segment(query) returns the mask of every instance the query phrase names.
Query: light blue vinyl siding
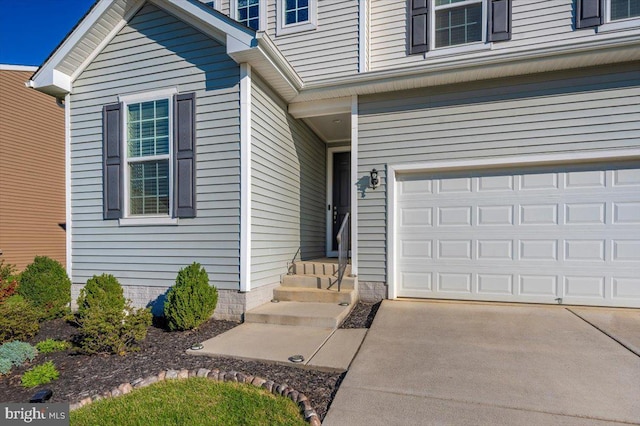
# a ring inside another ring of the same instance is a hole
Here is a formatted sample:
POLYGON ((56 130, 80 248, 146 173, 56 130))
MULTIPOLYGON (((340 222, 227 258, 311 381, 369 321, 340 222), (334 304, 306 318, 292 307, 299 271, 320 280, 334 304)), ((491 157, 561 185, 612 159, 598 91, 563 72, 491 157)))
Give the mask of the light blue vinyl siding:
POLYGON ((124 285, 168 287, 173 284, 178 270, 194 261, 200 262, 206 269, 212 283, 222 289, 239 289, 240 194, 239 107, 239 66, 227 56, 225 47, 153 5, 147 4, 94 60, 75 82, 71 102, 71 170, 73 283, 82 284, 94 274, 111 273, 124 285), (119 226, 117 220, 102 220, 102 105, 118 102, 118 96, 176 87, 179 93, 196 92, 197 218, 179 220, 178 226, 119 226))
POLYGON ((473 159, 511 155, 546 154, 640 148, 640 62, 609 67, 486 82, 359 97, 358 170, 360 178, 367 176, 372 168, 379 169, 381 185, 375 190, 367 189, 365 197, 358 196, 359 277, 363 281, 386 282, 386 219, 389 206, 386 206, 385 166, 442 160, 473 159))
POLYGON ((289 115, 285 106, 255 73, 252 78, 252 143, 251 147, 252 211, 252 254, 251 259, 252 288, 278 283, 281 276, 287 272, 287 264, 300 248, 300 255, 304 260, 325 256, 325 206, 326 154, 325 145, 305 124, 289 115))

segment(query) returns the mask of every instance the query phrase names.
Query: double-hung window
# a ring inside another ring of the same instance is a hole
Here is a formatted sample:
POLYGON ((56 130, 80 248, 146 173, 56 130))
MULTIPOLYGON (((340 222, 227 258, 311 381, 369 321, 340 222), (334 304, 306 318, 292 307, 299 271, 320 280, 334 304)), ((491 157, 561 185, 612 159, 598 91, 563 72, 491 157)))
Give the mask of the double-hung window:
POLYGON ((277 0, 277 23, 276 34, 280 35, 316 29, 317 17, 317 0, 277 0))
POLYGON ((511 0, 409 0, 410 11, 409 22, 409 53, 412 54, 441 49, 447 54, 465 53, 471 50, 486 49, 490 47, 489 42, 511 40, 511 0))
POLYGON ((164 89, 151 93, 120 96, 119 103, 103 106, 103 214, 105 220, 120 219, 120 224, 148 224, 175 223, 176 218, 192 218, 196 216, 195 155, 195 93, 177 94, 175 89, 164 89))
POLYGON ((472 43, 477 42, 482 42, 484 33, 483 28, 483 0, 434 0, 434 12, 431 16, 434 30, 434 47, 439 48, 472 43))
POLYGON ((239 22, 257 31, 260 30, 261 24, 261 9, 260 0, 236 0, 232 2, 232 10, 235 14, 235 19, 239 22))
POLYGON ((169 98, 126 104, 126 111, 127 146, 126 153, 126 178, 128 193, 126 201, 128 216, 166 216, 170 215, 171 173, 171 130, 170 126, 171 106, 169 98))
POLYGON ((585 28, 598 27, 598 32, 614 31, 632 28, 637 28, 640 24, 640 0, 576 0, 576 28, 585 28))
POLYGON ((607 21, 616 21, 640 17, 640 1, 636 0, 608 0, 607 5, 608 18, 607 21))

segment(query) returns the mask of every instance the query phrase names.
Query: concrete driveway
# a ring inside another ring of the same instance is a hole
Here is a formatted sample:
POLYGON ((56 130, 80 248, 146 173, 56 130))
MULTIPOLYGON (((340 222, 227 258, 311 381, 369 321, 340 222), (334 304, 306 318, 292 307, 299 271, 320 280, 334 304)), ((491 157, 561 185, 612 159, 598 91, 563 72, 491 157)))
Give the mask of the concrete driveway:
POLYGON ((417 425, 440 424, 467 425, 477 424, 540 425, 579 425, 640 424, 640 310, 622 310, 549 306, 448 303, 421 301, 384 301, 366 338, 335 398, 323 424, 328 425, 417 425))

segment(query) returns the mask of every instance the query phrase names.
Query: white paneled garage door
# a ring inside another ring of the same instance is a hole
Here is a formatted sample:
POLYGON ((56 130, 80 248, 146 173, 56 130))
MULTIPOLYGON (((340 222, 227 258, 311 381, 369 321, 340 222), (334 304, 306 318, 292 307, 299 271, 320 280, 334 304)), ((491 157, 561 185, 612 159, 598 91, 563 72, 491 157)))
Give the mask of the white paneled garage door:
POLYGON ((457 299, 640 307, 640 163, 624 165, 565 167, 440 174, 398 174, 395 192, 395 282, 397 296, 457 299))

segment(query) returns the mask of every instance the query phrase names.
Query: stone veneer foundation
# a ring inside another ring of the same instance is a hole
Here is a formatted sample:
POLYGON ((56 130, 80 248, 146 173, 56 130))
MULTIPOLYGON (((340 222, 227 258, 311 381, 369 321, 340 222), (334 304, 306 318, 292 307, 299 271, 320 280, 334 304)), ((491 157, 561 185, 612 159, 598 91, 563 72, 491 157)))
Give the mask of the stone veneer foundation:
MULTIPOLYGON (((273 289, 279 286, 279 282, 271 285, 266 285, 245 293, 235 290, 218 289, 218 302, 213 317, 220 320, 243 321, 245 312, 269 301, 273 298, 273 289)), ((158 316, 162 315, 163 311, 164 301, 166 293, 170 287, 166 287, 123 285, 123 291, 125 298, 130 299, 134 307, 151 307, 154 315, 158 316)), ((75 301, 76 301, 84 285, 78 284, 73 284, 71 289, 72 305, 74 311, 77 307, 75 301)))

